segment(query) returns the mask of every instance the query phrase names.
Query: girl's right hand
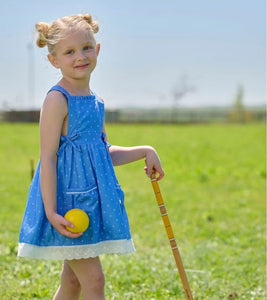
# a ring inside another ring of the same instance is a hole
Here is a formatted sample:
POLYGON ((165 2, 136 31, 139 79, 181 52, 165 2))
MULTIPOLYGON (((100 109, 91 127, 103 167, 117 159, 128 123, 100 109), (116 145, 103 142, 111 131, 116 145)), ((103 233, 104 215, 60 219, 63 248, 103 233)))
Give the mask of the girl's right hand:
POLYGON ((61 234, 67 237, 72 238, 77 238, 81 236, 83 234, 81 233, 73 233, 66 229, 66 225, 67 226, 72 228, 74 225, 62 216, 56 213, 53 213, 48 219, 49 221, 56 230, 61 234))

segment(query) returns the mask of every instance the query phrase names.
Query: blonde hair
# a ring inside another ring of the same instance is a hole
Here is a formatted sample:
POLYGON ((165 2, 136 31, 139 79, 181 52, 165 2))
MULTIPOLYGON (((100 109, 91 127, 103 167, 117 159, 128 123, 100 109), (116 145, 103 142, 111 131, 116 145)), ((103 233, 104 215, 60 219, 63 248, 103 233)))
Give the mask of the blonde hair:
POLYGON ((79 14, 77 15, 73 15, 64 17, 56 20, 51 24, 44 22, 40 22, 35 25, 37 32, 38 30, 38 35, 36 43, 38 47, 42 48, 47 46, 50 54, 55 55, 55 49, 56 45, 61 39, 65 37, 67 32, 74 28, 77 29, 81 29, 88 30, 94 34, 98 32, 99 28, 97 22, 93 20, 91 14, 79 14))

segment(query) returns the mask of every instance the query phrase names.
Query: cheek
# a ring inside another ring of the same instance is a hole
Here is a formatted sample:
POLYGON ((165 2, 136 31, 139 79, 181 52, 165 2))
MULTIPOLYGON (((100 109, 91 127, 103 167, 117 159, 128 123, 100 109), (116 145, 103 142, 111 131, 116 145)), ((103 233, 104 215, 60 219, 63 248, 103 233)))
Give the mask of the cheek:
POLYGON ((97 56, 96 52, 93 52, 88 54, 88 58, 93 61, 94 59, 96 61, 97 60, 97 56))
POLYGON ((65 59, 61 61, 61 65, 64 67, 65 66, 71 66, 72 65, 74 60, 70 58, 65 58, 65 59))

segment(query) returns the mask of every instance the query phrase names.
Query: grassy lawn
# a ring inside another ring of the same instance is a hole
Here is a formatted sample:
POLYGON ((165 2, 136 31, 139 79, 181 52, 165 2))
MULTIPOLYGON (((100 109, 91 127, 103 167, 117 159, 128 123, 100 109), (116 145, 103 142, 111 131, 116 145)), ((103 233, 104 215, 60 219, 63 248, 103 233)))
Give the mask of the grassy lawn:
MULTIPOLYGON (((106 124, 110 143, 126 146, 142 144, 149 144, 155 147, 160 155, 166 176, 160 183, 161 190, 169 215, 191 288, 195 300, 212 300, 235 299, 262 300, 265 296, 265 193, 266 171, 265 150, 265 124, 235 125, 189 125, 185 126, 165 125, 120 125, 106 124)), ((185 299, 184 293, 149 179, 145 175, 143 170, 145 162, 141 161, 128 165, 115 168, 117 176, 125 192, 125 201, 137 253, 125 256, 103 255, 102 260, 103 268, 106 278, 106 294, 108 300, 120 300, 185 299)), ((14 300, 23 299, 51 299, 59 283, 62 262, 24 259, 16 257, 19 227, 22 219, 30 180, 30 158, 37 163, 39 154, 39 133, 37 124, 0 124, 0 164, 1 168, 0 175, 0 299, 14 300)))

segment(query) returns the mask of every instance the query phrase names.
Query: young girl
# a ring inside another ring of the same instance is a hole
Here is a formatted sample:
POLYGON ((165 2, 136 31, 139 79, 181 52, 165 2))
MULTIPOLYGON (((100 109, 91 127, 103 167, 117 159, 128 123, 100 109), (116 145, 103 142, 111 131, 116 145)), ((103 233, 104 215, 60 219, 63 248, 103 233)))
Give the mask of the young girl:
POLYGON ((104 101, 90 89, 90 77, 96 65, 101 45, 97 43, 93 34, 98 32, 98 26, 89 14, 63 17, 50 24, 41 22, 36 24, 36 28, 39 33, 37 44, 40 47, 48 46, 48 59, 55 68, 60 69, 62 76, 61 80, 48 92, 41 111, 40 120, 40 160, 30 187, 27 204, 20 232, 18 255, 42 259, 63 259, 64 264, 60 286, 53 299, 74 300, 79 298, 81 293, 83 300, 104 300, 104 278, 101 267, 99 256, 104 253, 111 253, 122 254, 133 252, 134 248, 130 233, 128 220, 124 205, 124 195, 116 178, 113 167, 145 158, 146 165, 145 170, 149 178, 155 172, 159 181, 164 175, 159 158, 155 150, 150 146, 121 147, 108 144, 104 122, 104 101), (80 208, 88 214, 90 221, 88 229, 83 233, 73 233, 67 230, 66 226, 73 227, 71 223, 64 218, 65 213, 72 208, 80 208))

